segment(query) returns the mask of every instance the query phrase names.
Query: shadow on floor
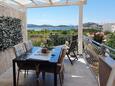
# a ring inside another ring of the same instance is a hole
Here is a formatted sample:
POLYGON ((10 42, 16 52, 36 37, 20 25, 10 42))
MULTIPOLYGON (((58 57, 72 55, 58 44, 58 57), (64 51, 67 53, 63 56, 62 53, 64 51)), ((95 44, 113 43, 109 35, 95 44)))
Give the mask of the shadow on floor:
MULTIPOLYGON (((65 59, 64 62, 65 70, 64 77, 65 75, 64 82, 63 86, 98 86, 97 82, 94 76, 88 67, 86 63, 83 58, 79 58, 79 60, 75 62, 73 66, 70 63, 68 59, 65 59)), ((20 77, 19 86, 38 86, 36 83, 36 78, 34 77, 36 77, 34 72, 30 71, 27 77, 25 78, 24 79, 24 74, 22 73, 20 73, 20 77)), ((0 86, 13 86, 12 83, 12 68, 9 69, 9 70, 0 76, 0 86)), ((53 74, 48 73, 46 74, 46 78, 45 82, 42 81, 42 77, 40 73, 40 81, 39 86, 49 86, 53 86, 53 74)), ((60 86, 59 82, 59 78, 58 81, 58 86, 60 86)))

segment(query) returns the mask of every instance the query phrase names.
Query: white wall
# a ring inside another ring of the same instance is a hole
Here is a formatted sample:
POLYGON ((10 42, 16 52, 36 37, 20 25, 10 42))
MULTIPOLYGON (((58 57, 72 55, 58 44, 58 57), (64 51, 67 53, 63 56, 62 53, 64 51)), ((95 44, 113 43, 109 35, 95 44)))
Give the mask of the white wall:
POLYGON ((115 25, 112 25, 111 28, 112 28, 112 32, 115 32, 115 25))
MULTIPOLYGON (((0 3, 0 16, 8 16, 18 18, 22 20, 23 29, 22 27, 23 37, 24 41, 27 39, 26 34, 26 24, 25 26, 26 23, 25 18, 26 20, 25 16, 25 12, 20 11, 8 6, 2 4, 2 6, 0 3)), ((0 76, 3 72, 8 71, 6 70, 12 66, 12 59, 16 57, 15 56, 14 52, 12 48, 9 48, 3 51, 0 51, 0 76)))
POLYGON ((103 29, 104 33, 105 31, 114 32, 115 30, 115 24, 109 23, 105 23, 107 24, 103 24, 103 29))

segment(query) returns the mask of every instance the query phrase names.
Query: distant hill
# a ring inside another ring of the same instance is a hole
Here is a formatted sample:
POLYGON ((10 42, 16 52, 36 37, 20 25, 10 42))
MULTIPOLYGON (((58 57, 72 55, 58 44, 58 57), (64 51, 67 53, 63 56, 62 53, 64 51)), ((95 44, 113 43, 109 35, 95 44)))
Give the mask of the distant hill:
POLYGON ((53 30, 63 30, 67 29, 65 30, 70 29, 76 29, 77 27, 78 26, 68 25, 60 25, 56 26, 50 25, 39 25, 31 24, 27 24, 27 28, 30 30, 40 30, 44 29, 53 30))
POLYGON ((84 23, 83 26, 85 27, 89 27, 93 25, 98 26, 99 24, 91 22, 87 22, 89 23, 84 23))
POLYGON ((56 26, 50 25, 39 25, 31 24, 27 24, 27 27, 74 27, 74 25, 60 25, 56 26))
POLYGON ((38 27, 54 27, 51 25, 39 25, 31 24, 27 24, 28 29, 29 28, 38 27))
POLYGON ((40 27, 38 25, 32 24, 27 24, 28 29, 29 28, 34 27, 40 27))
POLYGON ((100 25, 96 23, 92 22, 87 22, 89 23, 84 23, 83 25, 84 29, 97 29, 101 30, 102 29, 102 25, 100 25))
MULTIPOLYGON (((74 29, 78 29, 78 26, 70 25, 60 25, 56 26, 50 25, 39 25, 31 24, 27 24, 28 31, 29 30, 41 30, 45 29, 52 30, 65 30, 74 29)), ((84 23, 83 25, 84 29, 102 29, 102 25, 96 24, 98 23, 89 22, 88 23, 84 23)))

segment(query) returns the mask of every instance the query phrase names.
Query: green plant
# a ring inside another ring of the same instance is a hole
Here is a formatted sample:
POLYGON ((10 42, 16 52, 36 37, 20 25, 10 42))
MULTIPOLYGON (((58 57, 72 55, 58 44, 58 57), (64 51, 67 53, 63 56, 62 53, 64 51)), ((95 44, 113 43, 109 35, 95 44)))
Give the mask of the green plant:
POLYGON ((109 34, 107 39, 106 44, 110 47, 115 49, 115 33, 110 33, 112 34, 109 34))
POLYGON ((9 47, 11 47, 21 42, 22 42, 23 38, 22 35, 21 20, 16 18, 2 16, 0 18, 0 50, 3 50, 9 47))
POLYGON ((48 48, 52 48, 53 46, 53 42, 49 37, 46 41, 45 47, 46 46, 48 48))
POLYGON ((62 34, 66 35, 67 34, 67 30, 63 30, 65 31, 62 31, 62 34))
POLYGON ((34 41, 33 44, 33 46, 41 46, 41 42, 34 41))

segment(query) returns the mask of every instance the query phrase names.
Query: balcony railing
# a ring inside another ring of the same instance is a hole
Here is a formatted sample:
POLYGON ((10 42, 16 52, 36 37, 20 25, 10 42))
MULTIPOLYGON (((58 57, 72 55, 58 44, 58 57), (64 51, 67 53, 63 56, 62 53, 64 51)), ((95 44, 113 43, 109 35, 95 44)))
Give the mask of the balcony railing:
POLYGON ((85 58, 87 61, 89 65, 89 66, 93 72, 95 76, 99 82, 100 86, 106 86, 108 82, 112 69, 112 66, 115 62, 115 49, 112 48, 104 44, 101 44, 95 41, 88 37, 84 36, 84 46, 85 58))

